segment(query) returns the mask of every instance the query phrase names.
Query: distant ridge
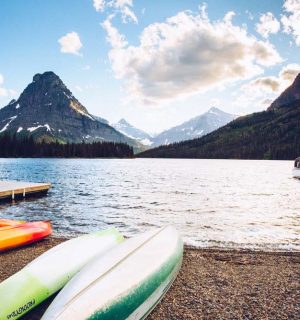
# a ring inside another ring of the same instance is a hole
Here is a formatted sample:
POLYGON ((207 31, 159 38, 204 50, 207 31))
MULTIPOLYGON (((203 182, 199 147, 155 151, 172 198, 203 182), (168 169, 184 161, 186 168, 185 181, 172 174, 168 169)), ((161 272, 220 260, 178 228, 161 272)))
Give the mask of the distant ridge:
POLYGON ((148 146, 152 144, 152 136, 146 132, 142 130, 135 127, 123 118, 116 123, 111 125, 114 127, 114 128, 123 134, 133 139, 137 140, 141 143, 146 146, 148 146))
POLYGON ((293 159, 300 155, 300 75, 298 75, 292 85, 285 90, 271 105, 266 111, 251 114, 246 116, 240 117, 215 131, 200 138, 151 149, 138 155, 139 157, 204 158, 224 158, 247 159, 293 159))
POLYGON ((206 112, 179 125, 166 130, 154 136, 151 135, 146 132, 135 127, 124 119, 120 119, 118 123, 112 124, 113 127, 120 132, 129 137, 137 140, 141 143, 150 148, 161 145, 166 145, 174 142, 178 142, 194 138, 200 137, 219 128, 236 118, 238 116, 227 113, 215 107, 212 107, 206 112))
POLYGON ((166 145, 172 143, 197 138, 209 133, 215 130, 231 121, 237 117, 236 115, 230 114, 223 111, 216 107, 212 107, 206 112, 185 122, 180 125, 174 127, 164 131, 153 138, 153 142, 152 146, 166 145))

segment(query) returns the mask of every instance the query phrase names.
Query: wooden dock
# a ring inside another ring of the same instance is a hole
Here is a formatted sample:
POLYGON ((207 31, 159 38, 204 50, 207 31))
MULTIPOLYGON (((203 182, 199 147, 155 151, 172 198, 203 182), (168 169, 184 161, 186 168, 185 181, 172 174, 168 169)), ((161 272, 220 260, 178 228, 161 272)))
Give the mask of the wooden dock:
POLYGON ((0 181, 0 200, 2 200, 6 199, 6 200, 10 199, 14 200, 16 198, 25 198, 26 196, 44 194, 42 193, 47 193, 51 186, 51 184, 47 183, 34 183, 30 182, 14 181, 0 181))

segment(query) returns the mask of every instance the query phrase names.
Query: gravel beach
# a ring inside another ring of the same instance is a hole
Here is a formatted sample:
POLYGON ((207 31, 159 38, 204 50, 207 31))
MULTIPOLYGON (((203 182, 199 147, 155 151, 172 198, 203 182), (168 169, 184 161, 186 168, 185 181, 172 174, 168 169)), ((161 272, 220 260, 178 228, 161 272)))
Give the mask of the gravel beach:
MULTIPOLYGON (((165 297, 148 317, 149 320, 195 319, 299 319, 300 311, 300 252, 271 252, 237 251, 210 249, 198 249, 185 247, 183 266, 175 282, 165 297)), ((8 252, 0 254, 0 282, 16 272, 42 253, 66 239, 51 237, 36 244, 8 252)), ((49 299, 21 319, 34 320, 39 319, 51 301, 49 299)))

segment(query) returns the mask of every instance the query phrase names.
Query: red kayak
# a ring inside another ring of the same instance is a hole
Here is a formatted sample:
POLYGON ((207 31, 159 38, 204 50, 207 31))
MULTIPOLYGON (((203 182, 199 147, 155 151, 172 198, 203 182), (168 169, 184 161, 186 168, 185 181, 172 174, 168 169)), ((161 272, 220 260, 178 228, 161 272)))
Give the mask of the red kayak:
POLYGON ((41 221, 39 222, 19 222, 3 225, 0 228, 0 252, 26 245, 40 240, 52 234, 52 228, 50 222, 46 221, 41 221))

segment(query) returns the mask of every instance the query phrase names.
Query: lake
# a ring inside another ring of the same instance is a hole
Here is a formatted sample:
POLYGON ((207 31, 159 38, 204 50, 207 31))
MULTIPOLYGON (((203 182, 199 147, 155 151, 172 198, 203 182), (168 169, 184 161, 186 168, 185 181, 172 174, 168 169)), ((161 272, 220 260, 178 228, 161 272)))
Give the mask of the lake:
POLYGON ((200 247, 245 248, 268 250, 300 250, 300 181, 291 177, 292 161, 209 160, 171 159, 10 159, 0 159, 0 179, 21 180, 36 182, 51 182, 53 186, 48 196, 23 200, 12 203, 0 203, 0 210, 2 218, 10 218, 30 220, 51 220, 56 234, 61 235, 70 235, 84 233, 113 226, 129 236, 148 229, 169 224, 175 225, 181 232, 186 243, 200 247))

